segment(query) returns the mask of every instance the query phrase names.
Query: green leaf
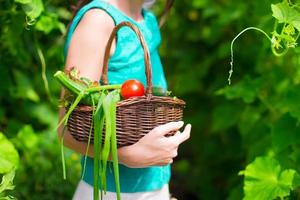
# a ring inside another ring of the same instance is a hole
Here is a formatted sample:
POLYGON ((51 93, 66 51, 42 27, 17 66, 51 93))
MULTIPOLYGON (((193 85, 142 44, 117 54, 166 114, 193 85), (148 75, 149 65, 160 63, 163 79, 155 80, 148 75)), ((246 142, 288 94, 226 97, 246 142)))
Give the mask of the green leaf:
POLYGON ((27 16, 31 19, 35 19, 39 17, 43 11, 44 9, 43 1, 41 0, 15 0, 15 2, 23 4, 23 9, 27 16))
POLYGON ((56 29, 60 30, 63 34, 66 32, 66 29, 63 23, 59 22, 58 17, 56 14, 52 13, 48 13, 46 14, 41 16, 37 22, 35 26, 36 29, 45 33, 45 34, 49 34, 52 30, 56 29))
POLYGON ((57 114, 56 110, 51 109, 50 105, 45 102, 43 103, 26 105, 25 112, 31 113, 30 114, 30 116, 32 116, 36 122, 39 122, 44 125, 49 125, 47 126, 55 128, 57 124, 57 114))
POLYGON ((0 195, 3 191, 8 190, 13 190, 15 186, 13 184, 13 180, 15 176, 15 172, 14 170, 6 174, 2 177, 2 180, 0 184, 0 195))
POLYGON ((300 186, 300 175, 297 173, 296 172, 293 182, 293 187, 296 188, 300 186))
POLYGON ((27 4, 31 3, 33 1, 31 0, 15 0, 16 3, 27 4))
POLYGON ((297 120, 289 115, 290 114, 286 114, 281 117, 277 122, 272 125, 272 136, 273 148, 278 152, 282 151, 283 150, 291 145, 296 144, 300 144, 300 127, 297 120))
POLYGON ((16 168, 17 168, 19 161, 19 156, 17 151, 12 143, 6 138, 4 134, 0 132, 0 174, 2 174, 7 173, 16 168))
POLYGON ((273 17, 274 17, 281 22, 285 20, 287 13, 288 6, 284 3, 279 3, 277 4, 271 4, 271 9, 273 13, 273 17))
POLYGON ((300 12, 294 8, 290 7, 287 1, 284 1, 284 2, 276 4, 272 4, 271 7, 273 13, 273 17, 275 17, 278 21, 280 23, 285 23, 293 25, 294 27, 300 31, 300 12))
POLYGON ((291 190, 293 189, 293 182, 296 174, 297 174, 295 170, 290 169, 282 170, 280 165, 278 161, 273 158, 267 157, 257 157, 255 161, 248 165, 245 170, 241 174, 245 175, 244 184, 244 191, 245 195, 244 200, 272 200, 279 197, 283 198, 289 195, 291 190))
POLYGON ((228 99, 233 99, 242 98, 245 103, 251 103, 255 100, 258 95, 259 89, 262 84, 262 80, 260 79, 252 79, 248 76, 246 76, 243 80, 238 83, 234 85, 225 87, 226 88, 221 89, 216 92, 217 95, 223 95, 228 99))
POLYGON ((298 86, 299 87, 294 87, 288 90, 285 95, 281 102, 279 102, 279 105, 282 110, 286 112, 287 111, 294 117, 300 120, 300 103, 299 105, 300 99, 300 92, 299 94, 300 87, 298 86))
POLYGON ((40 101, 40 99, 38 95, 34 89, 32 85, 32 83, 29 78, 19 71, 15 70, 17 71, 14 71, 14 75, 17 83, 17 86, 13 88, 9 88, 11 89, 11 94, 12 96, 24 99, 28 99, 34 102, 36 102, 40 101))
POLYGON ((241 116, 238 125, 240 131, 243 135, 253 131, 254 126, 255 126, 259 119, 261 119, 261 112, 262 112, 259 108, 248 106, 242 111, 241 112, 241 116))
POLYGON ((21 144, 23 148, 28 149, 34 149, 38 143, 38 139, 39 140, 33 129, 30 125, 26 125, 17 133, 18 144, 21 144))
POLYGON ((241 111, 243 108, 240 104, 232 103, 224 103, 226 104, 221 104, 215 107, 215 108, 213 111, 213 119, 214 123, 212 125, 212 131, 215 132, 226 129, 236 124, 238 121, 241 115, 241 111))

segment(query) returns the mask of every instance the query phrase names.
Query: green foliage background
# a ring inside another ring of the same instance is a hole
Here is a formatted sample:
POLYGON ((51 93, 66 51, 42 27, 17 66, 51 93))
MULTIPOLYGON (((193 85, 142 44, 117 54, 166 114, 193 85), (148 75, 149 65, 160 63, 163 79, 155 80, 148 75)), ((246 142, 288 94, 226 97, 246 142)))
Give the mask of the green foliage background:
MULTIPOLYGON (((163 41, 161 52, 170 89, 178 96, 186 100, 185 121, 193 125, 192 138, 180 147, 179 156, 173 165, 173 177, 171 183, 171 192, 180 199, 226 199, 230 200, 247 199, 270 199, 291 194, 287 199, 297 199, 297 177, 300 170, 300 131, 299 127, 300 111, 300 47, 290 50, 284 57, 275 57, 270 50, 270 42, 259 33, 249 32, 238 39, 235 48, 235 71, 232 78, 232 86, 227 86, 227 77, 230 65, 230 42, 237 33, 247 26, 257 26, 269 33, 273 30, 274 21, 270 5, 281 1, 207 0, 182 0, 177 1, 167 23, 162 29, 163 41), (261 192, 262 188, 254 188, 258 185, 267 185, 276 188, 279 192, 266 197, 251 197, 253 191, 261 192), (279 180, 280 185, 267 178, 273 176, 279 180), (244 198, 243 184, 247 194, 244 198), (245 181, 242 174, 246 176, 245 181)), ((16 190, 9 193, 21 200, 71 199, 80 175, 79 156, 68 150, 67 155, 68 178, 65 182, 62 178, 59 146, 54 128, 57 122, 57 109, 60 87, 52 78, 53 73, 64 66, 63 49, 66 27, 71 17, 69 1, 47 0, 0 0, 0 129, 14 144, 19 153, 20 160, 15 179, 16 190), (49 82, 49 94, 43 80, 46 75, 49 82), (44 75, 45 68, 44 61, 48 67, 44 75)))

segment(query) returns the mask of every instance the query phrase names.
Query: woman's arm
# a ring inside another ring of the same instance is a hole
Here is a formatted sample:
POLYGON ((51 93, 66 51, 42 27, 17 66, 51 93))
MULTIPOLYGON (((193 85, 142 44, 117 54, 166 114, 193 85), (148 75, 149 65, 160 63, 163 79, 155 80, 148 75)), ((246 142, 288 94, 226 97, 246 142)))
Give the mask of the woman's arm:
MULTIPOLYGON (((105 47, 111 32, 114 27, 114 23, 110 16, 103 11, 98 9, 92 9, 86 13, 74 32, 68 51, 65 68, 68 69, 75 66, 80 70, 80 75, 95 81, 99 81, 102 73, 103 57, 104 57, 105 47)), ((118 149, 119 162, 130 167, 144 167, 158 165, 165 165, 173 162, 173 158, 177 156, 177 150, 179 145, 190 137, 191 126, 189 124, 182 133, 179 132, 175 135, 171 137, 164 137, 172 131, 178 131, 183 126, 183 122, 172 122, 155 128, 151 131, 139 141, 136 144, 118 149)), ((87 146, 86 143, 76 141, 66 129, 64 136, 64 145, 69 148, 83 155, 85 154, 87 146)), ((93 147, 91 144, 87 152, 89 156, 93 157, 93 147)), ((62 139, 62 131, 63 127, 61 126, 58 130, 58 137, 62 139)), ((60 108, 60 120, 65 112, 64 108, 60 108)), ((64 92, 62 90, 62 98, 64 92)))
MULTIPOLYGON (((88 78, 95 81, 99 81, 101 76, 102 70, 102 66, 106 44, 109 38, 111 32, 114 27, 114 22, 110 16, 102 10, 98 9, 92 9, 87 12, 79 23, 73 34, 67 54, 65 68, 69 69, 75 66, 80 72, 80 76, 88 78)), ((69 148, 83 155, 85 155, 87 144, 76 140, 71 136, 66 128, 64 135, 64 145, 69 148)), ((60 140, 62 138, 62 134, 63 126, 58 127, 58 136, 60 140)), ((91 144, 87 154, 93 158, 93 147, 91 144)), ((60 121, 65 113, 65 109, 61 108, 59 112, 60 121)), ((64 91, 61 92, 61 99, 64 95, 64 91)))

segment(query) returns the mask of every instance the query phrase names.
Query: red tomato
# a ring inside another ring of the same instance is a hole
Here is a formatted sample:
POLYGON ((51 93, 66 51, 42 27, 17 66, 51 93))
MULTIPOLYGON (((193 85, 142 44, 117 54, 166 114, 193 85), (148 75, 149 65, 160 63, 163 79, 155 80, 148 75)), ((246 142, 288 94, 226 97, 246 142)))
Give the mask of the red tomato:
POLYGON ((144 86, 143 85, 140 81, 136 80, 128 80, 122 84, 121 91, 121 96, 125 99, 127 99, 131 97, 142 96, 145 94, 144 86))

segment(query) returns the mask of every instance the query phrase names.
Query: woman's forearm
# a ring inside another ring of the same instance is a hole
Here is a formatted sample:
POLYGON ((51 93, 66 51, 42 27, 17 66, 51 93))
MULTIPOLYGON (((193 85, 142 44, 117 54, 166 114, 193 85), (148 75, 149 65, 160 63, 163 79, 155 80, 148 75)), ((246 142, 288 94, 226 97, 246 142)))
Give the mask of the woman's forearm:
MULTIPOLYGON (((69 148, 82 155, 84 155, 86 154, 86 152, 89 157, 93 157, 93 146, 92 142, 89 146, 88 151, 87 150, 87 143, 83 142, 80 142, 73 138, 67 128, 65 130, 63 134, 63 125, 62 125, 58 128, 57 132, 59 140, 59 141, 63 141, 63 144, 65 146, 69 148), (63 136, 63 140, 62 139, 63 136)), ((65 109, 61 107, 59 117, 60 121, 62 119, 65 112, 65 109)))
MULTIPOLYGON (((87 156, 92 157, 94 157, 93 145, 91 142, 90 144, 87 152, 87 146, 88 146, 86 142, 80 142, 73 138, 73 137, 70 133, 67 128, 65 130, 63 134, 63 125, 62 125, 58 128, 57 132, 59 140, 60 141, 62 141, 62 136, 63 138, 63 145, 68 148, 84 156, 85 155, 87 154, 87 156)), ((61 108, 59 112, 59 117, 60 121, 62 119, 65 112, 65 108, 61 108)), ((125 155, 128 156, 127 154, 130 154, 130 148, 127 147, 126 149, 121 148, 117 151, 122 150, 122 152, 126 152, 125 155)), ((122 161, 125 159, 120 158, 119 163, 126 165, 126 163, 122 161)), ((121 157, 125 157, 122 155, 125 153, 121 154, 121 157)), ((109 156, 109 160, 111 160, 111 156, 109 156)))

